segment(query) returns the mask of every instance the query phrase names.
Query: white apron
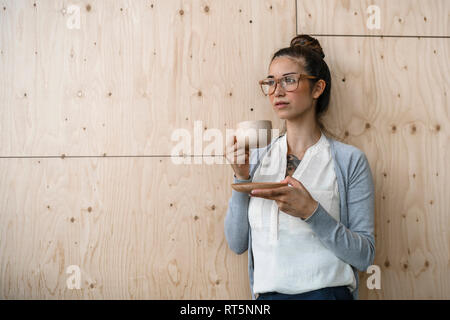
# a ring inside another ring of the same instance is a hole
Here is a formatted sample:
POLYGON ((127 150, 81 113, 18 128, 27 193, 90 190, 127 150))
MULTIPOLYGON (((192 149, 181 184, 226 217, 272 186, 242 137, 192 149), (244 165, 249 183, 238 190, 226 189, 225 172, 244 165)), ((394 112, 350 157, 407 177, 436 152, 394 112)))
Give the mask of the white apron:
MULTIPOLYGON (((332 171, 326 170, 326 166, 333 165, 328 161, 323 161, 324 157, 316 157, 317 154, 325 148, 329 147, 329 143, 322 132, 321 137, 317 143, 307 149, 301 161, 292 176, 301 182, 310 193, 314 199, 320 203, 339 222, 339 213, 339 197, 336 179, 329 175, 332 171), (334 208, 338 209, 333 211, 332 207, 333 193, 335 197, 334 208)), ((299 218, 294 217, 285 213, 279 209, 276 201, 262 198, 251 197, 249 205, 249 219, 257 228, 262 226, 263 220, 263 214, 269 213, 270 219, 269 243, 272 243, 278 239, 280 216, 288 223, 291 231, 296 228, 309 228, 306 223, 299 218)), ((262 160, 262 162, 253 175, 252 182, 279 182, 285 178, 287 162, 287 139, 285 134, 273 144, 262 160)))
MULTIPOLYGON (((255 266, 254 273, 254 287, 255 293, 274 291, 290 294, 305 292, 325 287, 348 285, 351 291, 357 286, 351 266, 338 258, 335 254, 323 245, 308 223, 297 217, 292 216, 278 209, 277 201, 255 197, 251 197, 249 203, 249 222, 252 229, 252 248, 255 266)), ((314 199, 318 201, 333 218, 340 222, 340 207, 339 194, 333 160, 331 156, 329 142, 323 133, 317 143, 307 149, 303 158, 292 176, 302 183, 314 199)), ((284 179, 286 173, 287 151, 287 142, 285 134, 274 142, 270 149, 263 158, 260 165, 255 171, 252 182, 278 182, 284 179)))

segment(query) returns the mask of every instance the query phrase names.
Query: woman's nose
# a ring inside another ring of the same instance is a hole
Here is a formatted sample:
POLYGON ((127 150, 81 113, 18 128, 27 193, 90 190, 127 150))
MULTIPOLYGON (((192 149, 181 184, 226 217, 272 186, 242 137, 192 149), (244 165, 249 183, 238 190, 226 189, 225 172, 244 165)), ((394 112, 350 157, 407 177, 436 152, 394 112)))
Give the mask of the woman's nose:
POLYGON ((277 96, 284 95, 285 93, 285 92, 280 83, 278 83, 275 89, 274 95, 277 96))

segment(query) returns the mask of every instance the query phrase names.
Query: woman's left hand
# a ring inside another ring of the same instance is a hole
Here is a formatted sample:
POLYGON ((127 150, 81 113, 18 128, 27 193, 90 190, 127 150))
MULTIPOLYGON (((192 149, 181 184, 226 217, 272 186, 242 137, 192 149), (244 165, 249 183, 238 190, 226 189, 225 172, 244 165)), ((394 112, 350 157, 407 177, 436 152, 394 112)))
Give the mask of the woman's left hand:
POLYGON ((287 183, 293 186, 287 186, 269 189, 255 189, 251 191, 251 196, 274 200, 275 200, 280 210, 295 217, 298 217, 302 219, 306 219, 314 213, 318 205, 318 202, 312 198, 311 194, 306 189, 301 182, 290 176, 288 176, 279 183, 287 183))

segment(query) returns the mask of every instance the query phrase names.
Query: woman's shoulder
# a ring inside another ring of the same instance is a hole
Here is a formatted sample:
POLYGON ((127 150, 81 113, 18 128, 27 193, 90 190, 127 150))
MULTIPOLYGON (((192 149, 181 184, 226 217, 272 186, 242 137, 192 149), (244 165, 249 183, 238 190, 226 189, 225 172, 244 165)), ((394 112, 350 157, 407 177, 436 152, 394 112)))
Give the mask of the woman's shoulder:
POLYGON ((333 138, 328 138, 330 145, 332 149, 337 162, 342 163, 344 168, 355 169, 359 167, 366 166, 368 162, 366 155, 363 150, 353 145, 342 142, 337 140, 333 138))
POLYGON ((330 143, 331 144, 332 144, 336 152, 343 155, 359 155, 364 154, 364 152, 356 146, 349 144, 343 142, 330 137, 328 139, 330 143))

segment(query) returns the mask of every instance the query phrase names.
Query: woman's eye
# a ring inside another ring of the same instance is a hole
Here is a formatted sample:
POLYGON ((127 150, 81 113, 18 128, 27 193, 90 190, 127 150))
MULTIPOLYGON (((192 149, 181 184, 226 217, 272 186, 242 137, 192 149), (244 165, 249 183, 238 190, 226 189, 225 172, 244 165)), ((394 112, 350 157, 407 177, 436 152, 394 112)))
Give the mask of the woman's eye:
POLYGON ((273 86, 275 83, 275 81, 271 80, 267 81, 266 80, 266 84, 270 86, 273 86))
POLYGON ((290 84, 295 83, 295 79, 293 78, 285 78, 286 83, 290 84))

